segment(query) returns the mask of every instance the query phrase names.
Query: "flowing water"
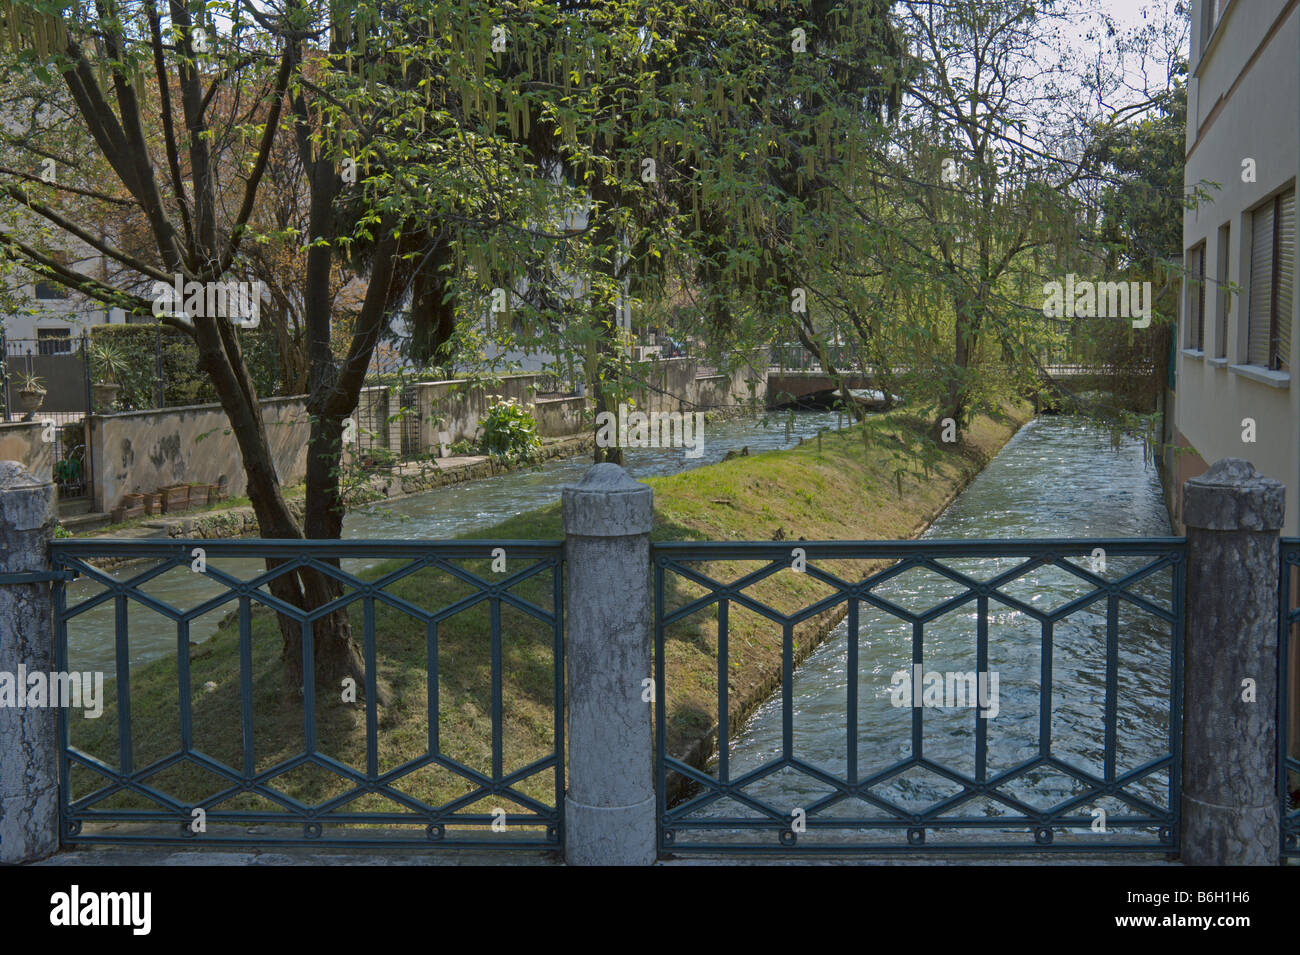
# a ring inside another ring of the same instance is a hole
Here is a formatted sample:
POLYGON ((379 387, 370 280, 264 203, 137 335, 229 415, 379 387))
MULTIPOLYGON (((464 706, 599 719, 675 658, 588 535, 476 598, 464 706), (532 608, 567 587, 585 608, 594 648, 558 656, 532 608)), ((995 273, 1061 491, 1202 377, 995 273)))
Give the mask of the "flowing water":
MULTIPOLYGON (((563 487, 577 483, 591 465, 591 456, 587 454, 549 461, 540 466, 446 487, 350 511, 345 518, 342 537, 349 539, 418 540, 438 541, 486 527, 518 514, 556 502, 563 487)), ((701 456, 688 459, 683 449, 627 449, 624 467, 635 477, 671 474, 721 460, 729 451, 748 447, 752 453, 790 447, 803 438, 840 425, 838 414, 797 412, 705 423, 701 456)), ((111 600, 69 620, 69 668, 114 672, 114 608, 111 600)), ((134 601, 128 601, 129 656, 133 667, 176 650, 176 625, 171 620, 134 601)), ((180 610, 191 608, 223 592, 221 583, 180 566, 140 586, 142 592, 180 610)), ((265 570, 261 560, 228 558, 209 562, 212 566, 244 580, 265 570)), ((198 643, 210 636, 233 603, 193 621, 189 639, 198 643)), ((68 608, 103 591, 102 585, 84 577, 67 585, 68 608)), ((121 581, 142 572, 148 565, 137 563, 115 569, 111 575, 121 581)), ((353 574, 376 562, 345 559, 342 567, 353 574)))
MULTIPOLYGON (((1140 440, 1119 439, 1087 422, 1066 418, 1040 418, 1027 425, 933 524, 924 538, 1168 537, 1171 532, 1158 478, 1140 440)), ((1103 598, 1057 622, 1053 633, 1051 729, 1052 754, 1098 778, 1103 774, 1107 599, 1103 598)), ((912 756, 912 708, 895 688, 912 664, 912 624, 860 602, 857 776, 863 780, 912 756)), ((988 673, 998 675, 996 706, 987 720, 989 778, 1033 758, 1039 751, 1042 627, 1032 616, 991 598, 988 605, 988 673)), ((1121 774, 1167 752, 1171 645, 1169 623, 1120 600, 1117 770, 1121 774)), ((793 756, 833 776, 847 779, 848 634, 844 622, 796 670, 793 682, 793 756)), ((976 671, 976 605, 973 600, 923 625, 924 673, 976 671)), ((976 709, 970 707, 922 708, 924 757, 974 779, 976 709)), ((783 699, 779 688, 732 737, 728 752, 730 781, 783 757, 783 699)), ((872 788, 873 794, 907 813, 920 812, 963 791, 962 785, 926 769, 912 768, 872 788)), ((835 788, 809 775, 787 767, 743 787, 744 793, 785 814, 812 805, 835 788)), ((1054 609, 1093 590, 1091 585, 1057 567, 1037 569, 1000 589, 1037 609, 1054 609)), ((965 586, 917 567, 873 591, 916 614, 966 590, 965 586)), ((1003 793, 1044 810, 1086 790, 1076 779, 1055 769, 1035 770, 1003 787, 1003 793)), ((1172 607, 1172 573, 1166 569, 1131 585, 1129 591, 1165 609, 1172 607)), ((951 569, 985 579, 1023 563, 1022 558, 943 559, 951 569)), ((888 810, 858 799, 846 799, 815 814, 818 818, 865 819, 890 818, 888 810)), ((1153 558, 1109 555, 1103 571, 1092 555, 1077 562, 1112 582, 1148 564, 1153 558)), ((723 797, 697 810, 698 818, 756 819, 762 813, 739 800, 723 797)), ((1134 783, 1128 790, 1162 809, 1168 806, 1168 775, 1162 770, 1134 783)), ((991 818, 1013 811, 995 800, 979 797, 955 810, 958 816, 991 818)), ((740 830, 676 831, 676 841, 726 842, 744 835, 740 830)), ((1085 818, 1095 805, 1114 817, 1134 812, 1119 800, 1105 797, 1074 810, 1085 818)), ((835 835, 809 826, 799 844, 835 835)))

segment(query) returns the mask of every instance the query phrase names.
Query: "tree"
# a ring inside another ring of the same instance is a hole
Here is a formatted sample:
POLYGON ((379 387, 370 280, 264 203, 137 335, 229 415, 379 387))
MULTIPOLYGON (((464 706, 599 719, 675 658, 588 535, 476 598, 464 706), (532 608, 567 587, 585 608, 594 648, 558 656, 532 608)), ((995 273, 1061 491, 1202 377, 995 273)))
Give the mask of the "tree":
MULTIPOLYGON (((103 0, 92 9, 62 15, 57 4, 15 0, 5 10, 16 57, 42 79, 61 84, 121 192, 146 225, 150 248, 131 251, 78 225, 83 200, 115 201, 115 195, 84 190, 75 208, 42 183, 5 181, 10 195, 55 230, 95 248, 127 274, 114 282, 78 273, 13 232, 0 233, 0 244, 36 272, 135 314, 153 314, 155 283, 242 281, 254 273, 245 246, 281 229, 258 232, 266 176, 281 136, 288 136, 301 165, 306 211, 297 286, 304 326, 311 431, 302 522, 289 510, 276 474, 256 389, 244 361, 240 327, 231 315, 171 307, 162 320, 193 339, 238 442, 261 535, 268 538, 337 538, 343 519, 338 466, 345 423, 355 408, 373 348, 404 300, 428 303, 430 271, 452 254, 459 274, 508 273, 520 227, 556 192, 524 148, 496 135, 496 128, 519 118, 525 94, 504 84, 489 68, 494 25, 484 4, 466 18, 463 4, 286 1, 276 8, 237 5, 219 19, 207 3, 103 0), (340 268, 365 281, 363 294, 347 341, 337 342, 332 301, 340 268)), ((316 675, 324 687, 365 672, 344 610, 317 619, 312 628, 316 675)), ((270 581, 271 594, 287 608, 309 612, 340 597, 340 586, 324 567, 295 566, 270 581)), ((290 677, 300 682, 302 626, 285 613, 279 616, 290 677)))

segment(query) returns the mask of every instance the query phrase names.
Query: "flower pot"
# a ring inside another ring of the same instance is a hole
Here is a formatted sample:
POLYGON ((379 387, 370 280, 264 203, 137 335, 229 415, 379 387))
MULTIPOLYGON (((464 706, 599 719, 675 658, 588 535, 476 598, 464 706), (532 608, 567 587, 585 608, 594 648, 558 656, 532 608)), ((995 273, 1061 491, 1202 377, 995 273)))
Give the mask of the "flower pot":
POLYGON ((102 411, 111 410, 116 402, 121 386, 117 384, 100 382, 91 385, 92 393, 96 407, 102 411))
POLYGON ((41 407, 46 396, 45 390, 23 389, 18 392, 21 406, 26 415, 25 420, 32 420, 35 412, 41 407))
POLYGON ((162 496, 162 513, 173 513, 186 510, 189 505, 189 485, 180 484, 163 487, 159 489, 162 496))

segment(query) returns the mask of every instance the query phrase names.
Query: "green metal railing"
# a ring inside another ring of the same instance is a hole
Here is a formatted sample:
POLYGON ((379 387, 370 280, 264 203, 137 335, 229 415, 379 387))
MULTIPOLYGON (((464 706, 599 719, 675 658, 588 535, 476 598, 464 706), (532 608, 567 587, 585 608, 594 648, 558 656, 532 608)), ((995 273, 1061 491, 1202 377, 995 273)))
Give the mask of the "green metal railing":
POLYGON ((1038 850, 1175 852, 1179 842, 1185 543, 1182 539, 728 543, 665 543, 654 545, 657 782, 660 850, 671 852, 850 852, 1038 850), (865 738, 858 729, 865 706, 880 702, 880 686, 864 687, 858 673, 870 653, 927 664, 927 630, 947 615, 965 616, 978 673, 988 671, 990 654, 1004 650, 1005 615, 1014 614, 1039 631, 1037 672, 1025 681, 1038 712, 1023 723, 1033 740, 1011 760, 990 722, 972 710, 968 727, 969 752, 959 760, 934 755, 924 706, 911 706, 910 731, 895 739, 865 738), (730 683, 733 648, 729 620, 739 610, 780 632, 779 699, 780 737, 755 744, 762 760, 736 773, 730 683), (827 620, 827 614, 844 621, 842 679, 843 715, 823 714, 822 727, 844 735, 836 766, 803 758, 796 743, 796 626, 827 620), (694 628, 682 645, 717 655, 717 709, 694 717, 716 719, 716 756, 708 766, 668 753, 669 715, 677 690, 665 665, 669 634, 676 627, 694 628), (1097 667, 1084 681, 1102 720, 1079 731, 1102 743, 1093 769, 1057 750, 1053 700, 1080 686, 1054 675, 1053 653, 1064 659, 1067 626, 1073 642, 1097 654, 1097 667), (800 571, 830 593, 792 612, 779 612, 755 595, 755 587, 773 576, 800 571), (885 597, 885 585, 911 570, 933 576, 955 591, 921 612, 885 597), (1036 599, 1008 592, 1014 581, 1048 571, 1078 583, 1084 592, 1049 610, 1036 599), (756 794, 764 779, 795 773, 823 793, 797 809, 756 794), (911 774, 942 782, 948 793, 906 805, 885 792, 911 774), (1127 746, 1134 705, 1155 712, 1154 751, 1136 758, 1127 746), (1124 667, 1133 657, 1157 661, 1164 685, 1136 688, 1124 667), (829 561, 894 561, 886 570, 844 579, 826 567, 829 561), (1121 628, 1121 607, 1154 621, 1140 638, 1121 628), (869 631, 862 618, 881 614, 911 636, 869 631), (1100 835, 1096 825, 1099 800, 1112 807, 1100 835), (1089 569, 1100 550, 1113 573, 1089 569), (705 571, 726 561, 727 583, 705 571), (1081 630, 1070 618, 1097 613, 1081 630), (1069 795, 1060 796, 1061 780, 1068 781, 1069 795), (1004 619, 991 618, 990 607, 998 607, 1004 619), (973 811, 979 802, 997 810, 973 811), (671 805, 667 793, 682 793, 671 805))
POLYGON ((218 540, 53 541, 55 646, 58 670, 66 671, 97 642, 101 659, 111 655, 105 721, 116 721, 117 735, 61 710, 61 821, 64 844, 123 842, 378 846, 530 848, 562 846, 564 777, 562 542, 472 541, 459 542, 218 540), (281 666, 281 625, 300 627, 303 673, 315 673, 313 625, 338 611, 348 613, 364 662, 363 686, 355 688, 355 707, 320 699, 313 679, 287 693, 272 670, 281 666), (530 690, 553 710, 549 728, 533 714, 532 733, 550 731, 544 752, 527 751, 509 738, 515 701, 503 699, 503 673, 522 658, 529 667, 530 690), (404 636, 417 675, 393 690, 392 713, 427 710, 427 733, 410 734, 411 723, 381 719, 377 690, 380 664, 404 636), (274 578, 310 569, 336 582, 339 596, 313 611, 301 611, 270 593, 274 578), (214 615, 225 618, 217 631, 231 660, 225 698, 192 680, 196 663, 213 650, 200 640, 214 615), (127 623, 142 613, 160 619, 174 636, 175 656, 133 666, 141 637, 127 623), (442 688, 452 656, 484 682, 452 709, 442 688), (176 575, 199 574, 204 592, 183 601, 165 589, 176 575), (159 727, 176 731, 163 747, 156 741, 159 727), (167 705, 157 706, 159 682, 169 689, 167 705), (76 739, 98 732, 92 752, 76 739), (495 571, 487 562, 506 557, 508 570, 495 571), (462 730, 454 741, 442 728, 451 724, 462 730), (395 721, 406 735, 389 736, 395 721))
POLYGON ((1300 755, 1300 742, 1292 734, 1293 712, 1300 704, 1292 695, 1291 661, 1295 646, 1295 629, 1300 626, 1300 608, 1292 601, 1292 580, 1300 570, 1300 539, 1282 539, 1281 546, 1279 597, 1279 695, 1278 715, 1279 772, 1278 777, 1281 830, 1281 851, 1284 858, 1300 858, 1300 755))

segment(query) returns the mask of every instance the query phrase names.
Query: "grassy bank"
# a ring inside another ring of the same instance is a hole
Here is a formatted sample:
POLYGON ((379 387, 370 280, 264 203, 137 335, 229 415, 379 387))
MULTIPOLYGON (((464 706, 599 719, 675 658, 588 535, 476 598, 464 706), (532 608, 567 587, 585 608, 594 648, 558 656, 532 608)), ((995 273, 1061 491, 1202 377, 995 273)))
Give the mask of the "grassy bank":
MULTIPOLYGON (((899 453, 922 444, 926 424, 901 410, 872 419, 865 440, 861 426, 807 441, 795 449, 742 457, 647 482, 655 489, 656 540, 899 539, 920 533, 1029 416, 1027 408, 1008 406, 976 419, 963 445, 946 447, 926 470, 899 471, 899 453)), ((378 600, 374 608, 379 671, 394 690, 394 704, 381 710, 377 754, 381 772, 423 754, 434 734, 441 753, 491 775, 491 666, 488 605, 485 601, 437 624, 437 686, 428 685, 426 625, 378 600), (430 691, 436 694, 436 721, 429 726, 430 691)), ((544 623, 502 603, 503 756, 506 773, 526 765, 548 751, 553 728, 551 632, 544 623)), ((717 716, 716 609, 697 613, 671 630, 666 650, 669 747, 700 762, 707 755, 717 716)), ((238 626, 228 619, 212 638, 192 650, 191 690, 195 748, 237 767, 242 753, 238 626)), ((283 681, 278 628, 274 616, 255 608, 251 614, 254 762, 261 771, 303 750, 301 696, 283 681)), ((131 671, 131 718, 137 768, 178 749, 179 731, 177 661, 167 657, 131 671)), ((739 720, 770 690, 781 668, 781 628, 733 604, 729 617, 731 718, 739 720)), ((317 705, 319 750, 351 766, 366 767, 365 706, 334 699, 317 705)), ((390 585, 385 592, 429 611, 446 607, 474 590, 444 569, 425 567, 390 585)), ((820 599, 827 587, 810 576, 783 571, 747 589, 748 594, 785 614, 820 599)), ((529 540, 562 537, 558 502, 474 533, 471 538, 529 540)), ((447 769, 425 767, 393 787, 430 805, 441 805, 473 790, 468 781, 447 769)), ((101 720, 70 720, 74 745, 115 766, 118 728, 111 686, 106 688, 108 704, 101 720)), ((324 769, 302 767, 276 779, 277 789, 307 803, 321 802, 352 787, 324 769)), ((180 763, 151 778, 150 783, 186 802, 222 789, 220 779, 180 763)), ((839 618, 831 611, 795 629, 798 657, 803 658, 839 618)), ((545 573, 513 587, 511 592, 550 612, 551 580, 545 573)), ((675 577, 666 598, 670 609, 705 593, 694 584, 675 577)), ((700 568, 718 581, 736 579, 752 567, 717 561, 700 568)), ((518 786, 523 793, 549 802, 553 784, 548 772, 518 786)), ((266 800, 243 793, 214 808, 275 810, 266 800)), ((358 811, 392 811, 398 807, 378 795, 366 795, 346 807, 358 811)), ((149 806, 139 795, 120 794, 101 804, 107 809, 149 806)), ((465 807, 468 812, 523 809, 493 796, 489 802, 465 807)), ((94 782, 88 770, 74 770, 74 795, 85 795, 94 782)), ((826 570, 861 576, 867 565, 829 562, 826 570)), ((463 568, 491 580, 487 561, 464 561, 463 568)), ((361 633, 362 601, 352 603, 353 626, 361 633)), ((400 561, 365 573, 373 579, 402 566, 400 561)), ((69 628, 75 667, 75 628, 69 628)))

